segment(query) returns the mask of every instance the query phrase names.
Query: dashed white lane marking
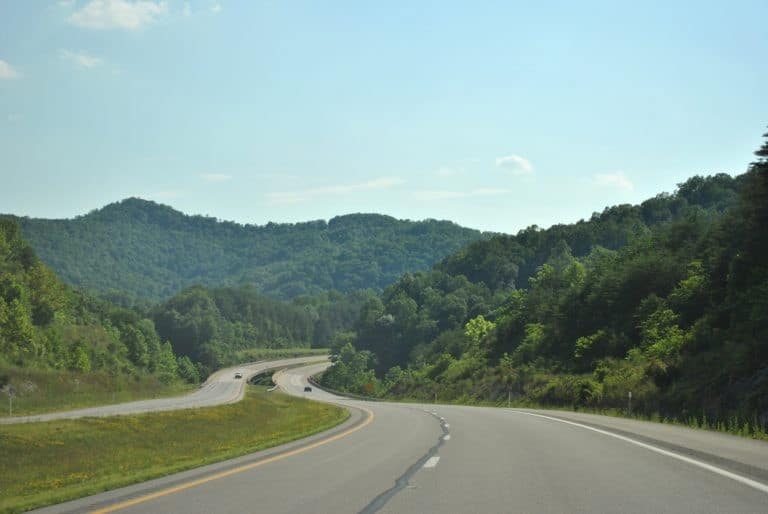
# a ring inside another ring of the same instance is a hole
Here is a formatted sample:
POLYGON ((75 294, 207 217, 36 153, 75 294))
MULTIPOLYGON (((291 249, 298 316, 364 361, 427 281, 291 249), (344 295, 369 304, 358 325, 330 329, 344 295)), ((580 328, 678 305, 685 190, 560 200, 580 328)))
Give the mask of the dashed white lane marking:
POLYGON ((423 468, 434 468, 437 464, 439 462, 440 458, 439 456, 433 456, 427 460, 423 466, 423 468))
POLYGON ((521 411, 512 410, 516 413, 550 420, 574 426, 585 429, 618 439, 654 452, 663 455, 674 458, 733 480, 768 494, 768 485, 756 481, 701 461, 697 460, 669 451, 617 434, 579 423, 568 421, 558 418, 521 411))
POLYGON ((450 440, 451 436, 450 434, 446 434, 445 436, 444 434, 443 440, 446 441, 450 440))

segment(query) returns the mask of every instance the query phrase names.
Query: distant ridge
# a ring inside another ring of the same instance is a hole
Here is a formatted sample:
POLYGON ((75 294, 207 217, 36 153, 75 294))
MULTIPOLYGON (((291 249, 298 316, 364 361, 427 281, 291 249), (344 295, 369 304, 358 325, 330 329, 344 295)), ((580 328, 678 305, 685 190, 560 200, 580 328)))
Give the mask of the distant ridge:
POLYGON ((378 214, 349 214, 330 219, 293 223, 269 223, 263 226, 239 224, 206 216, 184 214, 169 206, 137 198, 128 198, 72 219, 54 220, 2 215, 17 220, 24 236, 42 259, 70 284, 100 293, 119 292, 130 297, 149 300, 164 299, 193 284, 216 286, 251 284, 266 294, 279 298, 289 298, 333 289, 343 291, 368 288, 380 290, 404 273, 429 269, 435 263, 469 243, 485 237, 480 231, 462 227, 450 221, 409 221, 378 214))

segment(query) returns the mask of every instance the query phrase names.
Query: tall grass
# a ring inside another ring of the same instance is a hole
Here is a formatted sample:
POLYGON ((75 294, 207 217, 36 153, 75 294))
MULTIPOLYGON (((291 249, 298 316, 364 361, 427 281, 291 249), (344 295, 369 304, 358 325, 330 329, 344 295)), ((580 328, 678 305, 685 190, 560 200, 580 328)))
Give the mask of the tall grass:
MULTIPOLYGON (((598 408, 594 407, 553 405, 527 401, 512 401, 510 406, 520 408, 545 409, 587 413, 674 425, 697 429, 727 433, 732 435, 760 440, 768 441, 768 426, 758 420, 756 416, 751 419, 734 414, 726 418, 718 418, 704 415, 696 416, 685 416, 663 415, 658 412, 647 413, 615 408, 598 408)), ((507 402, 497 401, 495 402, 477 402, 500 407, 507 407, 507 402)))
MULTIPOLYGON (((10 383, 18 391, 13 399, 13 415, 28 415, 122 402, 181 394, 194 388, 194 385, 179 383, 165 385, 150 375, 113 375, 103 372, 77 373, 67 371, 6 367, 0 369, 1 381, 10 383)), ((4 394, 0 394, 0 417, 9 416, 8 397, 4 394)))

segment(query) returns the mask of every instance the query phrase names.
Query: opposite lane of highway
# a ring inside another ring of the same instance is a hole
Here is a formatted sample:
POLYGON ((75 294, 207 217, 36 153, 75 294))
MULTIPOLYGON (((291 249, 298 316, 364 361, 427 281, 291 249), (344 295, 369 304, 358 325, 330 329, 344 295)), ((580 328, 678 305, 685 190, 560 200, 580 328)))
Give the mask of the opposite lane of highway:
POLYGON ((87 417, 99 417, 185 409, 219 405, 239 401, 243 396, 248 378, 266 371, 318 361, 323 356, 310 356, 294 358, 254 362, 220 370, 214 373, 195 391, 186 395, 113 404, 37 415, 8 417, 0 418, 0 424, 9 424, 48 421, 60 419, 73 419, 87 417), (239 371, 244 375, 241 379, 235 378, 235 373, 239 371))

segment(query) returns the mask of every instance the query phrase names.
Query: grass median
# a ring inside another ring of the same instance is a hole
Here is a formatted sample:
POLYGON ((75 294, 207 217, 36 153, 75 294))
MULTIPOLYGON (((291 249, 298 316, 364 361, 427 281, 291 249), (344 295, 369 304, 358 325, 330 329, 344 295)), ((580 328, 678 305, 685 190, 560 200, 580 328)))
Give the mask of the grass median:
POLYGON ((265 387, 249 386, 244 400, 234 404, 217 407, 137 415, 0 426, 0 512, 17 512, 76 498, 257 451, 313 434, 339 424, 348 417, 348 412, 336 406, 295 398, 277 392, 267 393, 265 387))

